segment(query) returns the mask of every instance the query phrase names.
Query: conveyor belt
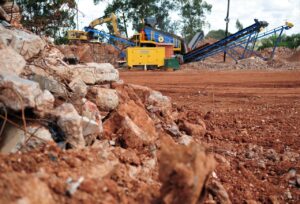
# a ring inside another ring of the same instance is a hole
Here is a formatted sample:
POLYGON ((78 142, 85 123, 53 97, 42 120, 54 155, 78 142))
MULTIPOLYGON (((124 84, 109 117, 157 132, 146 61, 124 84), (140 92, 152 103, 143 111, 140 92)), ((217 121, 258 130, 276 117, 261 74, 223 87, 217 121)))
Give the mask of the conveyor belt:
POLYGON ((185 63, 187 63, 195 61, 199 61, 202 55, 203 56, 209 56, 209 55, 222 47, 225 47, 230 43, 237 41, 243 37, 250 34, 258 33, 261 29, 262 28, 268 27, 268 23, 264 21, 260 21, 256 20, 254 24, 248 27, 217 42, 207 46, 193 50, 187 53, 183 56, 184 62, 185 63))

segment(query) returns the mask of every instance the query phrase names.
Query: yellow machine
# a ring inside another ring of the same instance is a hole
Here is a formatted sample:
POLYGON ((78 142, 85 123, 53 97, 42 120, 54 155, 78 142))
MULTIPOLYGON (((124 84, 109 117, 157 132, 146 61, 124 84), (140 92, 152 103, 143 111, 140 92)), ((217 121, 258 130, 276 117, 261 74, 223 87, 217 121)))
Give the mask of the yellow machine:
POLYGON ((94 28, 99 25, 101 25, 105 23, 111 22, 113 27, 114 35, 119 36, 120 36, 120 33, 118 27, 117 20, 117 16, 113 13, 109 16, 111 17, 104 18, 102 17, 95 20, 91 22, 89 26, 90 28, 94 28))
POLYGON ((165 54, 165 48, 161 47, 129 47, 131 48, 127 48, 127 65, 132 68, 132 67, 137 66, 145 66, 143 67, 151 66, 160 67, 164 66, 165 54))
MULTIPOLYGON (((112 23, 114 35, 119 36, 120 36, 120 33, 118 27, 117 21, 117 17, 113 12, 110 16, 105 18, 103 17, 93 20, 89 25, 90 28, 95 28, 96 26, 111 22, 112 23)), ((90 40, 90 38, 87 32, 76 30, 71 30, 67 31, 67 36, 68 40, 73 41, 86 41, 90 40)))
POLYGON ((83 31, 74 30, 70 30, 67 32, 67 36, 68 40, 73 41, 78 41, 76 40, 83 41, 87 41, 88 39, 87 33, 83 31))

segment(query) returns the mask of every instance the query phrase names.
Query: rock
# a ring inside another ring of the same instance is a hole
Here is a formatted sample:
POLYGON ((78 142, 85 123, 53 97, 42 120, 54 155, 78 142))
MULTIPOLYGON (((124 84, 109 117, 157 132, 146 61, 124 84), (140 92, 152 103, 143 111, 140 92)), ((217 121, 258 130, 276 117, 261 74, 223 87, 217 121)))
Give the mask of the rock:
POLYGON ((129 87, 133 89, 136 94, 138 95, 141 100, 145 105, 149 111, 154 113, 159 112, 166 116, 171 115, 172 109, 171 111, 172 107, 171 101, 169 97, 165 96, 160 92, 156 91, 153 90, 148 87, 138 85, 130 84, 129 83, 129 87))
POLYGON ((10 47, 6 47, 8 48, 0 49, 0 73, 6 73, 20 75, 22 72, 26 64, 26 62, 22 56, 10 47))
MULTIPOLYGON (((3 135, 1 135, 1 142, 0 146, 1 152, 6 154, 10 153, 14 153, 20 150, 25 151, 27 151, 35 149, 40 147, 44 144, 48 142, 53 142, 52 136, 48 129, 42 126, 33 124, 27 124, 27 128, 26 129, 27 133, 26 134, 24 130, 19 129, 14 126, 7 124, 4 131, 3 135), (34 134, 34 137, 30 136, 34 134), (26 141, 26 146, 25 144, 26 141)), ((22 127, 21 123, 19 127, 22 127)))
POLYGON ((102 120, 100 112, 96 105, 97 104, 91 103, 93 102, 86 100, 88 99, 82 99, 83 104, 82 107, 82 111, 81 115, 90 119, 91 120, 96 121, 101 128, 102 130, 102 120))
POLYGON ((226 190, 223 186, 218 180, 214 179, 212 179, 208 185, 208 189, 209 193, 211 193, 214 197, 216 201, 217 199, 217 203, 227 204, 231 204, 231 202, 228 194, 226 190))
POLYGON ((158 135, 155 128, 155 124, 144 109, 136 104, 134 101, 129 101, 119 105, 118 109, 114 111, 108 119, 103 123, 104 129, 104 137, 111 139, 117 135, 119 140, 124 147, 135 148, 141 148, 150 144, 153 144, 156 139, 157 139, 158 135))
MULTIPOLYGON (((36 108, 37 104, 40 107, 52 109, 53 105, 54 99, 52 95, 48 92, 45 89, 44 93, 40 88, 38 83, 28 80, 20 78, 14 75, 0 75, 0 100, 4 103, 6 107, 10 108, 16 111, 20 111, 24 108, 36 108)), ((43 110, 46 111, 48 110, 43 110)))
POLYGON ((288 189, 285 193, 286 198, 289 200, 293 199, 293 198, 291 193, 288 189))
POLYGON ((268 149, 266 153, 266 158, 274 162, 281 160, 280 159, 277 153, 274 149, 268 149))
POLYGON ((61 128, 64 133, 66 138, 66 142, 73 148, 83 148, 85 145, 85 141, 83 136, 82 119, 72 104, 66 103, 62 104, 62 105, 55 109, 56 114, 58 118, 57 125, 61 128))
POLYGON ((182 135, 180 138, 179 136, 178 143, 183 145, 188 146, 193 142, 193 138, 190 136, 186 135, 182 135))
POLYGON ((82 117, 82 122, 83 136, 94 135, 100 135, 103 131, 102 126, 99 126, 99 124, 97 122, 86 117, 82 117))
POLYGON ((170 98, 166 96, 162 95, 162 93, 157 91, 152 90, 150 93, 149 97, 148 97, 147 101, 149 104, 159 108, 159 110, 166 114, 170 114, 169 111, 171 110, 172 106, 170 98))
POLYGON ((245 153, 245 157, 248 159, 253 159, 257 157, 257 156, 254 151, 250 150, 245 153))
POLYGON ((95 87, 91 89, 91 92, 95 98, 95 102, 97 106, 98 106, 100 111, 110 111, 116 109, 119 103, 119 98, 117 93, 115 89, 98 88, 95 87))
POLYGON ((66 97, 67 95, 67 91, 64 85, 61 83, 57 81, 51 76, 45 76, 34 74, 36 75, 31 76, 30 79, 38 83, 39 83, 41 89, 50 91, 52 93, 56 96, 66 97))
POLYGON ((71 77, 72 79, 79 78, 85 83, 91 85, 98 83, 113 82, 118 81, 119 79, 119 73, 111 64, 105 63, 100 64, 94 63, 87 63, 87 65, 78 65, 70 66, 69 73, 71 73, 71 77))
POLYGON ((206 126, 204 122, 200 125, 196 124, 193 124, 185 120, 186 121, 181 121, 179 124, 179 128, 180 130, 185 132, 186 134, 194 136, 203 136, 205 134, 206 130, 206 126))
POLYGON ((179 129, 177 125, 174 123, 170 125, 167 125, 165 128, 165 129, 170 135, 176 137, 180 137, 182 134, 179 129))
POLYGON ((5 29, 1 31, 0 40, 0 42, 3 42, 6 46, 10 46, 27 60, 28 60, 40 53, 44 48, 46 44, 40 37, 31 33, 16 29, 5 29))
POLYGON ((77 190, 81 184, 84 180, 84 177, 81 177, 77 180, 79 181, 73 181, 72 178, 68 179, 67 183, 68 185, 67 192, 66 190, 67 195, 71 196, 75 195, 74 194, 77 190))
POLYGON ((88 88, 86 84, 79 78, 76 78, 74 79, 70 82, 68 86, 69 86, 72 91, 77 95, 81 97, 85 97, 87 93, 87 88, 88 88))
POLYGON ((258 164, 258 167, 262 169, 266 169, 266 165, 264 161, 263 160, 259 160, 257 164, 258 164))
POLYGON ((162 185, 160 190, 161 194, 159 202, 168 204, 173 203, 175 204, 178 203, 194 204, 203 202, 205 198, 203 192, 205 192, 206 182, 209 176, 215 167, 215 162, 212 156, 207 155, 202 147, 194 143, 190 144, 189 146, 177 145, 170 139, 162 138, 162 142, 160 150, 158 157, 159 171, 159 180, 161 181, 162 185))

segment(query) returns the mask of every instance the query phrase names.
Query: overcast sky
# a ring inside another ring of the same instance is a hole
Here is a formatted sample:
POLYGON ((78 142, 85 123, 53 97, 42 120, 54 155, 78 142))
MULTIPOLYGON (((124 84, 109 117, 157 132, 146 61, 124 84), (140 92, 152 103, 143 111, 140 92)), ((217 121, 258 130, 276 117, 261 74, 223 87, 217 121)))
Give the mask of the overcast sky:
MULTIPOLYGON (((287 34, 300 33, 300 0, 231 0, 230 17, 230 23, 229 28, 230 32, 236 32, 235 23, 238 18, 245 27, 253 24, 255 18, 269 22, 268 30, 274 28, 284 24, 286 20, 287 21, 291 22, 296 26, 285 33, 287 34)), ((104 11, 107 5, 108 0, 96 6, 94 5, 92 0, 76 0, 79 1, 79 10, 83 13, 79 15, 79 25, 80 29, 89 24, 94 18, 100 17, 104 15, 104 11)), ((205 0, 209 3, 213 5, 211 13, 207 16, 207 20, 210 24, 210 28, 205 28, 206 33, 210 30, 223 29, 225 28, 225 24, 224 20, 226 15, 227 0, 205 0)), ((172 14, 172 19, 179 19, 176 14, 172 14)), ((133 34, 133 31, 128 33, 133 34)))

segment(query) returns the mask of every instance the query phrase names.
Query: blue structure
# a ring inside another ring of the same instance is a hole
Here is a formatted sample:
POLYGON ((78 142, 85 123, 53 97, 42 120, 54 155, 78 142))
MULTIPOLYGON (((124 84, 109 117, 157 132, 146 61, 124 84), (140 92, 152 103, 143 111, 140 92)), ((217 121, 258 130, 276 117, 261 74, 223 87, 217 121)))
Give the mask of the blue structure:
POLYGON ((219 41, 213 44, 206 46, 202 48, 196 49, 184 55, 183 59, 185 63, 199 61, 203 60, 209 57, 220 53, 225 52, 232 58, 236 61, 252 56, 254 54, 266 60, 274 58, 275 51, 281 39, 284 30, 287 30, 291 28, 291 25, 280 26, 280 27, 274 29, 261 34, 259 34, 260 30, 268 26, 269 23, 255 20, 255 24, 252 25, 242 30, 219 41), (258 40, 271 35, 276 35, 276 41, 272 52, 270 57, 266 58, 254 51, 255 45, 258 40), (235 50, 239 47, 239 51, 235 50), (240 52, 242 48, 242 53, 240 52))
POLYGON ((152 41, 156 43, 162 43, 173 44, 174 46, 174 48, 181 48, 183 40, 183 39, 178 36, 167 33, 166 33, 162 31, 157 30, 151 27, 145 26, 144 29, 145 34, 148 41, 152 41))
POLYGON ((84 30, 89 33, 93 35, 94 36, 98 36, 102 37, 107 40, 107 42, 113 46, 119 51, 120 51, 120 57, 122 58, 126 57, 126 55, 119 47, 115 45, 116 43, 114 42, 118 42, 123 44, 127 46, 128 47, 132 47, 136 44, 126 39, 112 35, 102 31, 88 27, 85 27, 84 30))

